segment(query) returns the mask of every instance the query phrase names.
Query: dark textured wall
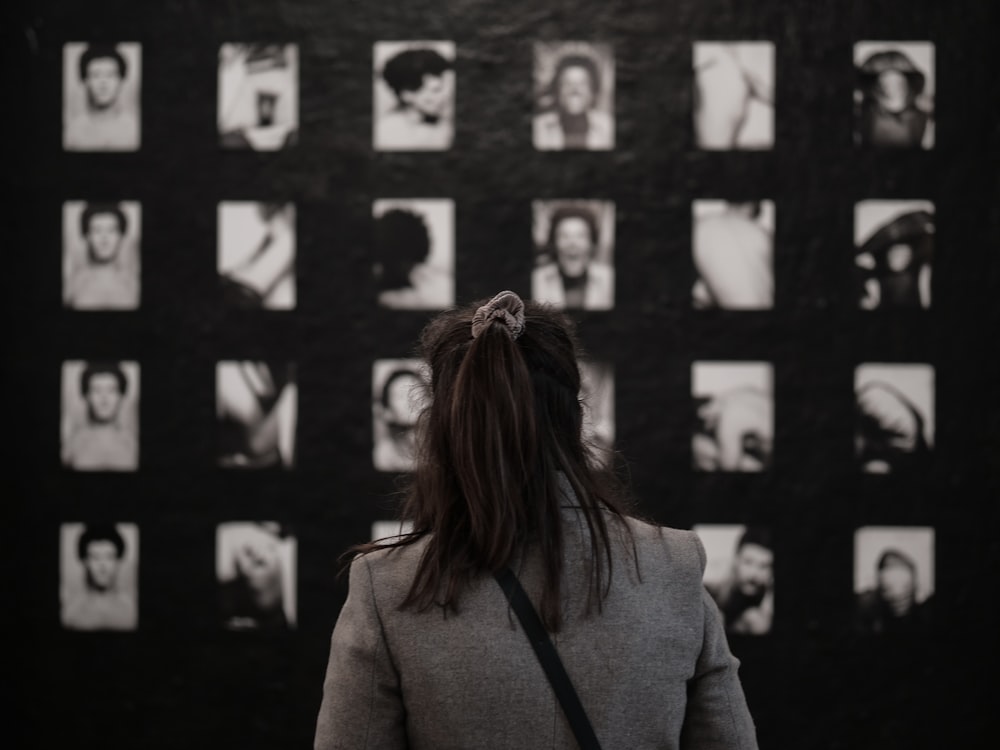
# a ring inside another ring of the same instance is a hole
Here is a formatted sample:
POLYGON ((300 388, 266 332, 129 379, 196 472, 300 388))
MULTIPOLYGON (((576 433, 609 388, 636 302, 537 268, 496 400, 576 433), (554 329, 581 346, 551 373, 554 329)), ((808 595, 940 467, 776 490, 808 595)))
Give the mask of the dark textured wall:
POLYGON ((25 732, 17 747, 302 747, 310 744, 330 632, 345 595, 336 558, 392 511, 393 476, 371 468, 370 363, 380 357, 407 357, 427 315, 375 306, 369 259, 371 201, 381 197, 451 196, 456 202, 456 297, 463 303, 508 287, 529 294, 532 199, 572 196, 612 199, 617 205, 617 303, 614 311, 576 314, 585 348, 615 366, 617 444, 631 464, 631 480, 642 511, 669 525, 763 522, 776 535, 776 620, 770 635, 732 639, 764 748, 975 747, 997 703, 998 316, 997 101, 996 13, 989 2, 599 2, 175 2, 31 3, 7 29, 10 79, 8 199, 17 239, 7 250, 8 413, 12 415, 7 584, 16 596, 5 647, 20 668, 11 684, 21 701, 7 726, 25 732), (457 43, 457 134, 454 148, 442 153, 373 153, 371 146, 371 44, 381 39, 449 39, 457 43), (750 359, 774 363, 776 405, 774 466, 761 474, 696 474, 690 470, 690 368, 698 359, 750 359), (750 313, 691 310, 691 200, 747 195, 775 200, 775 309, 750 313), (298 463, 291 472, 233 473, 215 468, 213 439, 215 362, 236 356, 296 361, 300 388, 298 463), (531 41, 592 38, 614 44, 618 145, 613 152, 536 152, 531 145, 531 41), (937 45, 937 142, 929 152, 861 152, 851 145, 852 44, 861 39, 926 40, 937 45), (936 532, 937 613, 933 632, 919 639, 862 640, 851 633, 853 530, 870 524, 931 526, 936 532), (694 149, 691 127, 691 42, 701 39, 772 40, 776 50, 776 143, 770 152, 707 152, 694 149), (851 289, 852 207, 865 198, 927 198, 937 205, 934 305, 929 311, 858 311, 851 289), (68 472, 59 465, 59 381, 62 361, 100 357, 137 360, 142 364, 141 470, 122 474, 68 472), (298 629, 282 635, 226 632, 217 626, 214 569, 215 525, 246 517, 287 521, 298 539, 298 629), (142 201, 143 299, 137 311, 79 313, 60 304, 60 219, 63 201, 104 197, 142 201), (60 147, 62 44, 100 39, 143 43, 142 150, 132 154, 71 154, 60 147), (221 42, 294 41, 300 50, 300 139, 293 149, 272 153, 219 150, 215 125, 217 53, 221 42), (69 632, 60 627, 58 597, 60 524, 102 517, 135 523, 141 531, 140 629, 126 634, 69 632), (222 199, 293 200, 298 212, 298 306, 290 312, 237 312, 220 305, 215 277, 216 205, 222 199), (853 460, 853 371, 867 361, 928 362, 936 368, 937 436, 932 459, 906 475, 861 475, 853 460))

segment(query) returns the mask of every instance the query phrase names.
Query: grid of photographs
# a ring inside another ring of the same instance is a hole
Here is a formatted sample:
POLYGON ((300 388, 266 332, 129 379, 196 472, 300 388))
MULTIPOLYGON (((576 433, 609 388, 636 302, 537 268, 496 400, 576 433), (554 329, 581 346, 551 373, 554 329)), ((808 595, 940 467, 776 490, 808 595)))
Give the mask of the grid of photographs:
MULTIPOLYGON (((618 289, 618 206, 611 198, 572 196, 523 201, 532 228, 523 246, 530 255, 529 297, 572 313, 613 314, 630 290, 618 289)), ((690 199, 690 305, 693 310, 770 311, 782 306, 776 294, 776 201, 761 195, 742 195, 718 184, 718 192, 690 199)), ((377 291, 370 307, 422 315, 454 306, 458 299, 461 196, 422 196, 372 199, 369 279, 377 291)), ((770 473, 775 466, 775 364, 766 361, 695 358, 690 367, 690 464, 693 475, 770 473)), ((613 45, 599 41, 534 41, 524 93, 531 106, 530 140, 533 151, 612 152, 620 145, 615 121, 616 65, 613 45)), ((377 41, 372 50, 372 152, 441 152, 455 147, 460 50, 452 40, 377 41)), ((690 121, 693 148, 707 152, 774 151, 776 144, 776 48, 771 40, 692 41, 690 121)), ((214 466, 224 471, 298 468, 299 373, 296 363, 258 357, 215 361, 214 466)), ((62 304, 67 311, 135 311, 142 305, 143 206, 124 191, 111 196, 66 196, 62 206, 62 304)), ((851 304, 864 311, 932 308, 936 205, 920 196, 905 199, 865 197, 854 204, 854 249, 842 263, 852 280, 851 304)), ((216 206, 216 269, 221 306, 291 314, 299 305, 297 207, 293 202, 262 196, 248 200, 220 200, 216 206)), ((96 358, 64 360, 61 373, 60 457, 63 468, 78 472, 141 472, 139 361, 96 358)), ((935 369, 930 362, 857 362, 854 372, 854 455, 859 475, 912 473, 930 457, 935 445, 935 369)), ((217 146, 226 151, 281 151, 299 146, 299 45, 274 43, 223 43, 218 50, 217 146)), ((859 41, 854 46, 853 147, 928 150, 934 148, 935 48, 929 41, 859 41)), ((142 45, 70 42, 63 45, 63 149, 68 152, 129 152, 142 148, 142 45)), ((297 627, 297 539, 284 521, 233 521, 216 526, 219 626, 229 630, 289 630, 297 627)), ((99 521, 61 524, 61 624, 71 630, 135 630, 139 625, 139 530, 135 523, 99 521)), ((859 527, 854 541, 857 632, 875 634, 926 628, 934 592, 934 528, 912 526, 859 527)), ((706 551, 705 583, 733 635, 767 635, 775 619, 774 542, 770 526, 742 521, 694 525, 706 551)), ((381 474, 404 474, 413 470, 415 426, 428 398, 430 374, 423 360, 388 356, 371 361, 370 469, 381 474)), ((598 460, 612 462, 617 432, 614 360, 581 362, 585 434, 598 460)), ((391 538, 412 529, 407 520, 376 519, 371 538, 391 538)))

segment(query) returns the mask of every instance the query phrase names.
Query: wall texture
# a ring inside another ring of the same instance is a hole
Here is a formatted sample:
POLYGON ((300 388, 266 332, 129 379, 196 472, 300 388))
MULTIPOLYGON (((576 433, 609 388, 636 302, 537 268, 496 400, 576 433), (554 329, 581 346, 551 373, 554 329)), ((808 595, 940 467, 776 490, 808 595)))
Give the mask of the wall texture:
POLYGON ((997 509, 1000 490, 997 330, 1000 295, 996 13, 990 2, 889 2, 666 0, 659 2, 195 2, 81 4, 32 2, 9 27, 8 193, 16 238, 7 254, 9 450, 7 584, 16 599, 6 647, 16 663, 18 747, 309 747, 331 630, 346 592, 337 557, 393 513, 396 475, 372 466, 372 363, 407 356, 430 312, 379 307, 371 269, 372 203, 380 198, 451 198, 455 205, 454 297, 461 304, 509 288, 529 296, 532 265, 532 201, 567 197, 615 202, 614 309, 574 312, 587 352, 613 366, 615 437, 642 512, 669 526, 764 523, 774 535, 775 618, 767 635, 732 637, 763 748, 979 747, 997 701, 997 509), (375 152, 372 147, 372 66, 375 41, 411 39, 454 41, 457 89, 454 144, 438 152, 375 152), (692 309, 692 201, 711 198, 771 200, 775 205, 773 309, 753 311, 692 309), (607 151, 538 151, 532 146, 532 42, 594 39, 614 49, 616 147, 607 151), (692 45, 699 40, 768 40, 775 46, 774 143, 765 150, 710 151, 697 148, 692 130, 692 45), (860 149, 852 143, 853 44, 862 40, 927 41, 935 50, 935 142, 929 150, 860 149), (692 471, 692 362, 765 361, 773 367, 773 460, 765 472, 692 471), (295 363, 298 393, 296 463, 288 471, 220 469, 216 453, 216 365, 237 358, 295 363), (930 308, 861 311, 853 288, 855 204, 870 199, 932 201, 937 219, 930 308), (869 526, 933 528, 934 618, 931 629, 899 638, 866 638, 853 631, 855 532, 869 526), (215 537, 219 523, 258 519, 286 523, 296 541, 296 627, 286 632, 236 632, 219 626, 215 537), (292 42, 298 49, 298 138, 290 148, 270 152, 221 149, 216 121, 219 49, 229 42, 292 42), (139 363, 139 463, 136 471, 73 471, 59 462, 63 363, 97 358, 139 363), (64 44, 137 41, 142 51, 141 147, 126 153, 71 152, 62 145, 64 44), (84 311, 63 305, 63 203, 100 199, 141 203, 141 302, 137 309, 84 311), (243 200, 295 204, 297 301, 291 310, 241 310, 222 303, 216 269, 218 204, 243 200), (62 526, 103 519, 138 528, 138 628, 128 632, 78 632, 60 622, 62 526), (862 363, 925 363, 934 367, 934 446, 926 461, 888 475, 862 473, 855 459, 855 368, 862 363))

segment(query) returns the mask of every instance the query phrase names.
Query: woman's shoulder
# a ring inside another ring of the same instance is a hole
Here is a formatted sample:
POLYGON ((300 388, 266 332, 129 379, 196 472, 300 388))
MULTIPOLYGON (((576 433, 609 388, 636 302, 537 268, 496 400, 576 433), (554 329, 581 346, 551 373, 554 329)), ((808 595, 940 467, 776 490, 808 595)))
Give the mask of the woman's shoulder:
POLYGON ((676 572, 682 570, 697 576, 700 582, 706 560, 705 550, 697 534, 693 531, 670 527, 635 518, 628 518, 627 522, 631 531, 640 557, 647 565, 651 564, 655 567, 666 567, 676 572))
POLYGON ((412 583, 414 573, 423 555, 427 542, 427 537, 423 536, 410 543, 394 546, 383 546, 356 556, 351 565, 352 577, 362 573, 375 589, 408 589, 412 583))

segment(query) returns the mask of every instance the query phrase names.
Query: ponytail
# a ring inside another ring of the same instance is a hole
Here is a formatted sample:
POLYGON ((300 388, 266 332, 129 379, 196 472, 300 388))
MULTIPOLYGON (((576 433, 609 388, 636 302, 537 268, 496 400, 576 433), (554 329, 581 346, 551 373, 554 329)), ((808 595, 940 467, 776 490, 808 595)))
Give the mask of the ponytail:
MULTIPOLYGON (((350 551, 364 553, 426 541, 410 590, 400 607, 425 610, 434 605, 457 612, 461 591, 478 576, 500 570, 530 545, 539 551, 545 581, 539 607, 544 626, 552 633, 560 629, 564 538, 561 505, 571 502, 583 512, 590 538, 587 612, 595 601, 599 611, 610 581, 611 541, 604 515, 624 516, 618 493, 592 462, 581 435, 580 373, 571 322, 560 312, 535 302, 524 303, 514 292, 503 292, 482 305, 442 313, 423 330, 419 350, 431 368, 431 399, 418 419, 415 463, 401 515, 413 524, 411 534, 357 546, 350 551)), ((620 525, 622 535, 631 537, 627 524, 620 525)))

